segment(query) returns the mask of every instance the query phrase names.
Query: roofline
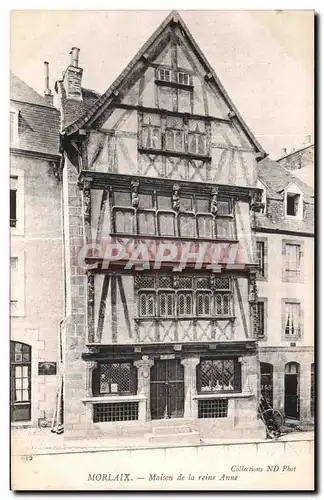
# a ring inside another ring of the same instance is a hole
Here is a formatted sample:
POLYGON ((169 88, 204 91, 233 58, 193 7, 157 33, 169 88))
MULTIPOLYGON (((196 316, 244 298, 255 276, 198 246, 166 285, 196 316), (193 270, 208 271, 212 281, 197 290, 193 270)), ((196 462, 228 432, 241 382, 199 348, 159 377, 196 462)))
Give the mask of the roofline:
POLYGON ((53 106, 51 106, 44 104, 33 103, 28 101, 22 101, 14 99, 10 99, 10 102, 18 103, 23 104, 28 104, 32 106, 43 107, 48 109, 55 110, 58 114, 59 112, 59 110, 52 105, 53 106))
POLYGON ((279 234, 279 235, 283 234, 299 236, 308 237, 314 238, 316 233, 312 232, 293 230, 289 230, 272 228, 268 228, 260 226, 256 226, 258 227, 252 227, 252 231, 256 233, 260 232, 261 233, 279 234))
POLYGON ((40 159, 45 159, 53 161, 59 161, 61 157, 60 153, 59 152, 56 154, 30 150, 26 150, 18 148, 10 148, 10 153, 19 156, 25 156, 32 157, 40 159))
POLYGON ((288 157, 302 151, 311 147, 314 146, 314 143, 312 143, 308 145, 294 151, 286 155, 281 157, 276 160, 273 160, 278 162, 280 162, 279 161, 288 157))
POLYGON ((212 67, 194 39, 185 23, 177 11, 172 11, 154 32, 121 73, 104 94, 87 110, 85 114, 67 127, 63 132, 68 135, 75 133, 78 129, 83 127, 97 112, 121 83, 127 75, 145 53, 145 52, 171 21, 179 22, 190 42, 202 61, 208 69, 224 96, 229 106, 234 112, 239 122, 251 141, 259 152, 266 156, 267 154, 255 137, 232 101, 212 67))

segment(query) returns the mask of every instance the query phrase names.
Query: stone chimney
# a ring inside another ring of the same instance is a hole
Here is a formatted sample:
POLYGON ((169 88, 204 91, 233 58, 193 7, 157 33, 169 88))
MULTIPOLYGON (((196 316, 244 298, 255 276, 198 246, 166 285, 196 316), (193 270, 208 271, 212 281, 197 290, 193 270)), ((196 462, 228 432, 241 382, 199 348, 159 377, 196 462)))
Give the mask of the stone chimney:
POLYGON ((310 145, 312 140, 312 136, 310 135, 306 135, 305 138, 304 144, 305 146, 310 145))
POLYGON ((281 151, 281 157, 283 157, 287 155, 287 148, 282 148, 281 151))
POLYGON ((82 90, 81 86, 83 70, 79 66, 79 55, 80 49, 76 47, 72 47, 70 54, 71 58, 70 63, 63 76, 63 83, 66 93, 66 98, 76 100, 83 100, 82 95, 82 90))
POLYGON ((44 63, 44 71, 45 83, 44 98, 49 105, 52 105, 53 103, 53 98, 51 90, 49 86, 49 64, 46 60, 44 63))

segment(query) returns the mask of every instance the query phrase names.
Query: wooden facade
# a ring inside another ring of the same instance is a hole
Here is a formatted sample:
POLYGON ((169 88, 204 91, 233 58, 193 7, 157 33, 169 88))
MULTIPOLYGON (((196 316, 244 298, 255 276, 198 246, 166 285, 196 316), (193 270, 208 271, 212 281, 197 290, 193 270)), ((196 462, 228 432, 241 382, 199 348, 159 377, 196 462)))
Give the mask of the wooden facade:
MULTIPOLYGON (((196 422, 201 432, 226 429, 240 433, 248 426, 256 428, 256 411, 258 399, 257 368, 256 258, 250 218, 260 205, 256 179, 256 163, 265 154, 247 127, 179 16, 172 13, 105 94, 80 118, 66 128, 63 135, 66 205, 69 223, 74 220, 72 214, 81 213, 77 243, 88 247, 83 266, 77 259, 77 247, 69 243, 69 255, 72 331, 83 331, 77 342, 78 361, 67 365, 67 394, 76 394, 84 403, 73 409, 82 415, 76 423, 67 416, 66 427, 70 429, 100 428, 104 432, 118 432, 117 422, 126 420, 139 421, 139 429, 150 429, 151 420, 182 418, 196 422), (189 261, 183 266, 177 250, 196 252, 202 244, 236 248, 234 262, 222 261, 215 271, 207 257, 198 267, 189 261), (155 259, 161 245, 177 248, 173 259, 157 268, 155 259), (113 243, 128 249, 123 258, 107 262, 106 246, 113 243), (72 270, 85 286, 87 292, 81 297, 72 270), (141 262, 131 262, 133 253, 148 253, 141 262), (85 378, 68 377, 69 369, 75 376, 78 369, 86 373, 85 378), (73 323, 80 315, 85 319, 81 326, 73 323), (93 390, 93 377, 97 377, 99 390, 93 390), (176 393, 182 402, 178 406, 176 393), (70 210, 77 205, 79 212, 70 210)), ((76 346, 75 333, 67 334, 67 346, 76 346)))

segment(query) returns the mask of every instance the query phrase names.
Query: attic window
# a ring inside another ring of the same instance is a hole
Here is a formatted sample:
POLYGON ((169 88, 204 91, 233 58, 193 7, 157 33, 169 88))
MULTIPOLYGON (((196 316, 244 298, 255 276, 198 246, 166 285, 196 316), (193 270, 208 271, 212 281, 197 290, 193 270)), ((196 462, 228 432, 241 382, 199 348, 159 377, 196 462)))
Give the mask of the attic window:
POLYGON ((287 193, 286 213, 286 215, 290 216, 294 216, 297 217, 299 213, 300 197, 300 195, 298 194, 291 193, 287 193))
POLYGON ((179 84, 186 85, 190 85, 190 74, 188 73, 182 72, 178 72, 177 75, 177 80, 179 84))
POLYGON ((171 70, 160 68, 157 71, 157 79, 161 81, 168 82, 172 81, 171 80, 171 70))

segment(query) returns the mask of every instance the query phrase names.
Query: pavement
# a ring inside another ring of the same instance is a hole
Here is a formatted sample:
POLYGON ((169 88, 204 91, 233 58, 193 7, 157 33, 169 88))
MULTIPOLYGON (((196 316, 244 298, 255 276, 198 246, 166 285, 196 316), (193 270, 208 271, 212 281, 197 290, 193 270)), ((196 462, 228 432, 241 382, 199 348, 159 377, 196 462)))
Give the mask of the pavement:
MULTIPOLYGON (((227 445, 259 443, 271 442, 271 440, 256 438, 243 438, 239 439, 221 438, 205 438, 200 440, 200 444, 184 443, 175 443, 162 444, 150 443, 144 436, 138 437, 112 438, 106 439, 99 438, 95 439, 82 439, 74 440, 65 438, 64 433, 59 435, 51 432, 49 428, 41 429, 27 428, 29 429, 12 429, 11 434, 11 452, 13 456, 26 455, 36 455, 89 452, 111 450, 122 450, 162 448, 204 446, 227 445)), ((274 441, 280 442, 303 441, 314 441, 314 431, 298 431, 283 435, 274 441)))

